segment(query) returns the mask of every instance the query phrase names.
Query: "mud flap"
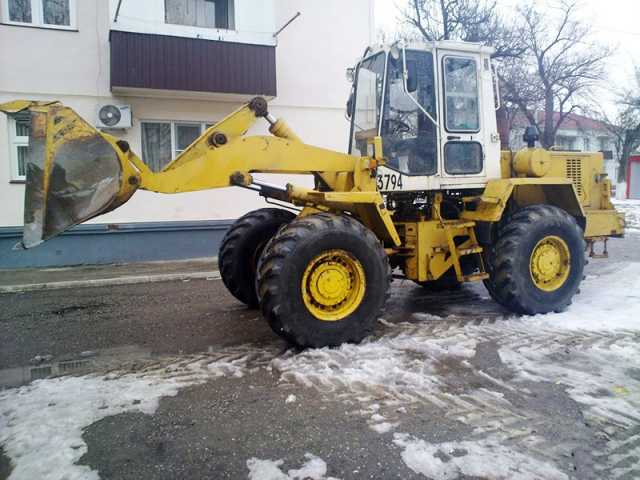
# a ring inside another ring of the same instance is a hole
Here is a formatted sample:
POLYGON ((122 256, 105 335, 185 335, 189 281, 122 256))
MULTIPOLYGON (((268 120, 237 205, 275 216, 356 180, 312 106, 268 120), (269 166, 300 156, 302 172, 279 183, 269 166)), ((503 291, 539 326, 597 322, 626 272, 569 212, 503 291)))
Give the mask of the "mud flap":
POLYGON ((14 102, 10 104, 0 105, 0 111, 10 114, 28 109, 31 117, 31 127, 25 167, 26 171, 23 248, 32 248, 72 227, 114 208, 123 203, 132 195, 137 187, 137 182, 125 180, 129 177, 123 173, 131 168, 125 153, 117 146, 114 139, 97 131, 69 108, 57 103, 45 104, 34 102, 14 102))

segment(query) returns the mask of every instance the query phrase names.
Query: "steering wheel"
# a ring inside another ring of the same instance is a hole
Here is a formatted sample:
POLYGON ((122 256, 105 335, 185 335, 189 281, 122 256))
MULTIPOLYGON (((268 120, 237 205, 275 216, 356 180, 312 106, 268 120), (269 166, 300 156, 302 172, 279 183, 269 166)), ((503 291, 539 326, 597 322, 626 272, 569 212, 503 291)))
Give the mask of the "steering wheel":
POLYGON ((388 118, 386 122, 389 122, 389 126, 390 134, 407 133, 411 131, 411 126, 407 123, 397 118, 388 118), (395 128, 392 127, 391 124, 395 124, 395 128))

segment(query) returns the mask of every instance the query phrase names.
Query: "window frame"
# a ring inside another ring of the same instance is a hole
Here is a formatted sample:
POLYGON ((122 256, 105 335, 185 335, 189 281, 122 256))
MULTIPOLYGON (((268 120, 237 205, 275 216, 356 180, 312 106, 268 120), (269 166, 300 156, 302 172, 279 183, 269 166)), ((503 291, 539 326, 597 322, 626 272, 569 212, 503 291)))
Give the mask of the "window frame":
POLYGON ((26 164, 25 167, 25 175, 20 175, 19 169, 18 150, 19 147, 29 147, 29 136, 18 136, 16 132, 16 127, 17 121, 13 115, 8 116, 9 140, 8 144, 10 150, 9 154, 10 162, 10 182, 22 183, 26 181, 26 164))
POLYGON ((450 133, 459 133, 476 134, 481 131, 482 117, 480 104, 481 100, 480 96, 481 92, 480 71, 477 60, 474 56, 458 55, 448 55, 450 54, 442 56, 442 90, 443 100, 442 104, 443 122, 445 130, 450 133), (447 92, 447 80, 446 63, 449 58, 468 60, 472 61, 475 67, 476 79, 476 91, 477 109, 478 129, 450 129, 448 123, 447 92))
POLYGON ((19 22, 10 20, 9 9, 9 0, 4 0, 0 3, 2 8, 1 13, 2 24, 8 25, 56 30, 73 31, 77 31, 77 0, 69 0, 69 25, 62 25, 48 24, 44 23, 44 15, 43 0, 30 0, 31 4, 31 11, 32 15, 31 22, 19 22))
MULTIPOLYGON (((200 126, 200 135, 202 135, 205 131, 216 123, 216 122, 192 120, 163 120, 145 119, 140 121, 140 144, 141 152, 144 152, 143 143, 144 139, 143 130, 145 124, 169 124, 171 129, 171 151, 172 157, 171 161, 173 161, 185 150, 177 150, 177 126, 179 125, 200 126)), ((142 158, 143 163, 147 164, 146 159, 142 158)))

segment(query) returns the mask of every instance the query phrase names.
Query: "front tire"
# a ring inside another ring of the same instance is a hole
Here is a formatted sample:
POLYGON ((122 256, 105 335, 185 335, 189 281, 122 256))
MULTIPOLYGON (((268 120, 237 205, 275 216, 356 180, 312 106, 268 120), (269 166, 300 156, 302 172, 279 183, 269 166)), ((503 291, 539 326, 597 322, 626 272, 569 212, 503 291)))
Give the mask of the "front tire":
POLYGON ((391 276, 388 258, 380 242, 373 233, 354 219, 344 216, 322 213, 298 219, 279 231, 270 243, 262 256, 258 271, 258 285, 262 312, 274 332, 299 347, 314 347, 336 346, 348 342, 356 343, 372 333, 377 319, 382 313, 388 294, 391 276))
POLYGON ((296 215, 290 211, 273 208, 263 208, 249 213, 238 219, 227 232, 220 247, 218 258, 219 268, 223 282, 233 296, 250 307, 256 308, 259 304, 256 292, 256 274, 258 261, 266 245, 281 227, 295 219, 296 215))
POLYGON ((511 311, 527 315, 562 311, 570 305, 573 297, 577 292, 583 276, 585 261, 585 243, 582 230, 574 218, 565 211, 557 207, 546 205, 533 205, 525 208, 515 213, 504 225, 500 226, 496 243, 490 251, 490 278, 486 283, 491 296, 499 303, 511 311))

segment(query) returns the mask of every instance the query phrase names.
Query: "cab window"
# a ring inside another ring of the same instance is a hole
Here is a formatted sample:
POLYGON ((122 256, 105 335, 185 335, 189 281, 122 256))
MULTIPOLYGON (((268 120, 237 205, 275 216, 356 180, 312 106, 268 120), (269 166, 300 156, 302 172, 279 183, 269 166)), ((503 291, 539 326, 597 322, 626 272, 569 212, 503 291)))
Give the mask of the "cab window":
POLYGON ((459 57, 444 57, 444 66, 445 108, 446 129, 451 132, 479 132, 479 102, 477 68, 475 60, 471 58, 459 57))
POLYGON ((355 91, 355 102, 353 106, 352 125, 352 133, 350 145, 350 154, 355 155, 365 156, 368 154, 367 141, 378 135, 378 130, 382 99, 384 80, 385 62, 386 56, 383 52, 362 61, 358 69, 355 91))
POLYGON ((483 171, 483 153, 481 144, 476 142, 450 141, 445 144, 444 153, 444 164, 446 173, 452 175, 460 175, 477 174, 483 171))

